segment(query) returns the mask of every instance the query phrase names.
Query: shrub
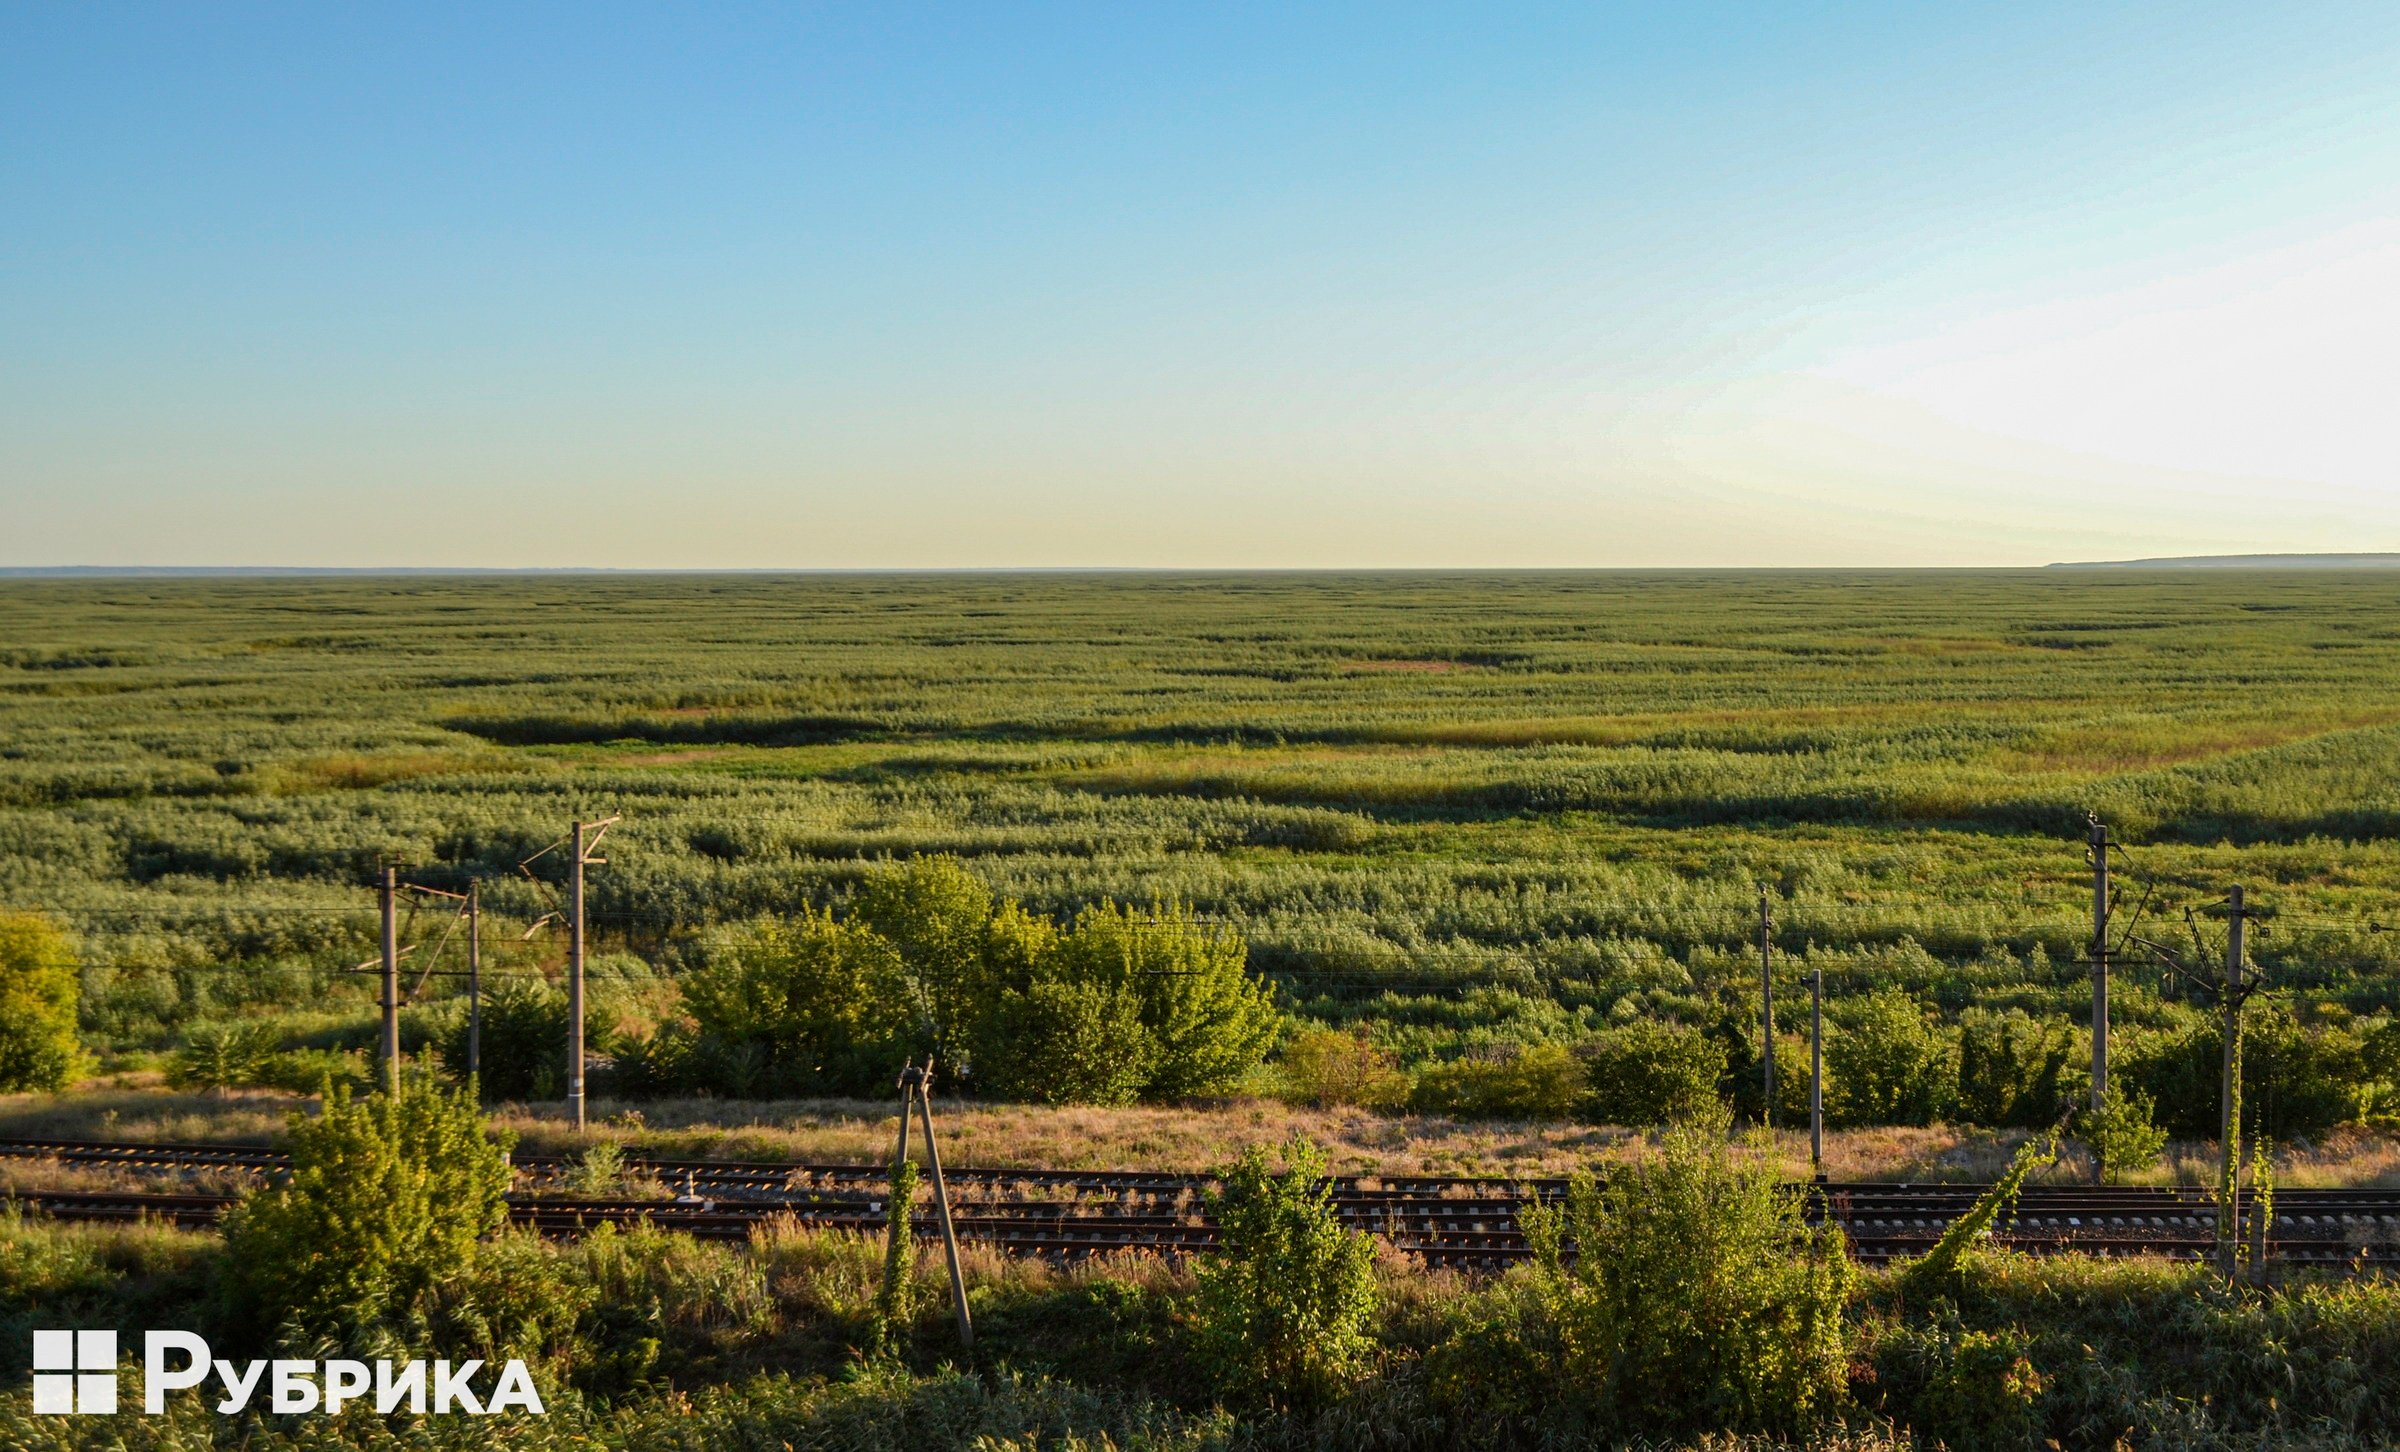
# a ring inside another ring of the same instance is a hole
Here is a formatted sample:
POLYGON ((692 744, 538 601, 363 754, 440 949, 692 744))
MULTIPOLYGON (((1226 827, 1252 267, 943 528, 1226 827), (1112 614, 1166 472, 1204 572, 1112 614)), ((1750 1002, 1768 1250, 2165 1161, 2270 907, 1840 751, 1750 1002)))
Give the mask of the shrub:
POLYGON ((1883 989, 1843 1005, 1837 1028, 1830 1026, 1825 1043, 1827 1122, 1842 1125, 1927 1125, 1942 1117, 1951 1107, 1956 1086, 1955 1045, 1951 1037, 1914 998, 1897 989, 1883 989))
MULTIPOLYGON (((2358 1115, 2365 1102, 2369 1069, 2359 1038, 2341 1029, 2304 1030, 2284 1005, 2256 998, 2244 1010, 2242 1085, 2247 1122, 2257 1131, 2280 1138, 2308 1137, 2358 1115)), ((2154 1099, 2159 1122, 2176 1138, 2213 1139, 2219 1134, 2223 1039, 2218 1019, 2201 1018, 2181 1035, 2142 1042, 2128 1064, 2126 1076, 2154 1099)))
POLYGON ((955 860, 947 856, 922 856, 871 874, 857 899, 856 925, 870 928, 890 944, 909 980, 908 992, 931 1035, 929 1046, 942 1064, 966 1068, 986 1015, 995 1007, 998 992, 991 941, 995 912, 991 890, 955 860))
POLYGON ((1700 1030, 1672 1023, 1636 1021, 1603 1034, 1576 1047, 1592 1093, 1587 1112, 1599 1122, 1624 1125, 1655 1125, 1711 1111, 1719 1104, 1719 1086, 1728 1065, 1723 1045, 1700 1030))
POLYGON ((1151 1076, 1155 1047, 1142 1022, 1140 999, 1130 988, 1045 979, 1020 992, 1008 991, 991 1017, 994 1045, 982 1054, 979 1084, 1000 1097, 1043 1103, 1113 1105, 1132 1103, 1151 1076))
POLYGON ((197 1024, 186 1030, 184 1042, 170 1059, 165 1076, 170 1087, 182 1090, 209 1090, 222 1095, 232 1088, 257 1086, 276 1050, 278 1035, 266 1024, 197 1024))
POLYGON ((1525 1216, 1535 1247, 1538 1302, 1555 1338, 1547 1373, 1558 1398, 1579 1404, 1595 1425, 1614 1436, 1722 1431, 1800 1434, 1825 1422, 1845 1400, 1849 1347, 1845 1310, 1855 1275, 1840 1231, 1833 1224, 1807 1225, 1799 1198, 1786 1195, 1764 1146, 1729 1146, 1721 1113, 1669 1128, 1652 1154, 1597 1183, 1588 1173, 1574 1177, 1565 1205, 1525 1216))
POLYGON ((31 914, 0 914, 0 1092, 65 1089, 78 1068, 77 1012, 80 988, 77 962, 66 935, 46 919, 31 914))
POLYGON ((923 1031, 925 1016, 904 979, 899 955, 890 942, 865 924, 837 920, 828 913, 806 910, 790 918, 762 918, 719 935, 707 945, 705 964, 682 982, 686 1007, 718 1063, 743 1054, 755 1056, 757 1083, 745 1087, 752 1093, 884 1093, 923 1031))
POLYGON ((1131 989, 1139 997, 1141 1022, 1154 1049, 1143 1097, 1157 1099, 1226 1091, 1259 1064, 1274 1040, 1279 1021, 1268 986, 1246 973, 1247 948, 1240 934, 1200 922, 1187 906, 1169 901, 1143 913, 1107 901, 1083 911, 1055 948, 1058 977, 1131 989))
POLYGON ((2112 1181, 2155 1164, 2164 1148, 2168 1134, 2154 1124, 2154 1105, 2148 1096, 2110 1082, 2098 1110, 2087 1107, 2077 1114, 2076 1129, 2092 1149, 2103 1179, 2112 1181))
POLYGON ((399 1094, 357 1098, 337 1087, 317 1117, 295 1112, 288 1127, 289 1176, 276 1188, 252 1195, 227 1219, 227 1265, 238 1302, 261 1324, 287 1322, 305 1333, 331 1333, 388 1322, 421 1309, 430 1290, 468 1268, 478 1239, 504 1222, 509 1137, 487 1139, 481 1117, 467 1094, 442 1087, 428 1068, 405 1073, 399 1094))
POLYGON ((2074 1048, 2074 1036, 2064 1024, 2045 1024, 2017 1008, 2001 1014, 1972 1009, 1961 1015, 1959 1028, 1957 1116, 1965 1122, 1993 1127, 2042 1128, 2054 1124, 2065 1101, 2063 1083, 2074 1048))
POLYGON ((1377 1305, 1373 1240, 1343 1228, 1332 1204, 1332 1187, 1321 1152, 1297 1137, 1285 1149, 1285 1170, 1274 1172, 1264 1149, 1253 1146, 1225 1173, 1223 1187, 1209 1197, 1220 1245, 1199 1267, 1194 1313, 1200 1347, 1232 1391, 1276 1405, 1310 1404, 1339 1391, 1361 1372, 1373 1345, 1366 1331, 1377 1305))
POLYGON ((589 1357, 595 1348, 576 1334, 581 1321, 595 1306, 599 1293, 569 1255, 531 1230, 506 1230, 476 1245, 464 1273, 441 1281, 434 1294, 431 1317, 443 1345, 494 1361, 515 1357, 589 1357))
POLYGON ((1363 1034, 1321 1028, 1297 1035, 1285 1049, 1280 1063, 1295 1093, 1315 1104, 1353 1104, 1376 1109, 1395 1109, 1406 1102, 1412 1085, 1393 1054, 1371 1043, 1363 1034))
POLYGON ((317 1094, 329 1084, 350 1086, 354 1089, 369 1087, 370 1074, 363 1055, 355 1051, 304 1048, 285 1050, 265 1055, 250 1073, 249 1083, 255 1087, 277 1089, 296 1094, 317 1094))
POLYGON ((1958 1452, 2029 1452, 2040 1445, 2038 1406, 2047 1385, 2031 1357, 2033 1338, 2009 1329, 1991 1331, 1961 1328, 1954 1314, 1935 1326, 1895 1329, 1879 1349, 1886 1359, 1909 1361, 1915 1387, 1906 1409, 1910 1429, 1936 1445, 1958 1452))
MULTIPOLYGON (((566 992, 542 980, 503 978, 487 989, 481 997, 478 1078, 481 1093, 490 1100, 556 1099, 564 1096, 566 1073, 568 1009, 566 992)), ((443 1036, 440 1047, 443 1061, 463 1072, 468 1061, 466 1024, 463 1015, 443 1036)), ((591 995, 586 996, 586 1050, 598 1050, 606 1044, 605 1036, 594 1032, 600 1022, 591 995)))
POLYGON ((1411 1102, 1418 1109, 1467 1117, 1519 1119, 1564 1119, 1577 1114, 1587 1093, 1583 1067, 1569 1051, 1553 1044, 1525 1048, 1505 1057, 1464 1059, 1428 1067, 1418 1079, 1411 1102))

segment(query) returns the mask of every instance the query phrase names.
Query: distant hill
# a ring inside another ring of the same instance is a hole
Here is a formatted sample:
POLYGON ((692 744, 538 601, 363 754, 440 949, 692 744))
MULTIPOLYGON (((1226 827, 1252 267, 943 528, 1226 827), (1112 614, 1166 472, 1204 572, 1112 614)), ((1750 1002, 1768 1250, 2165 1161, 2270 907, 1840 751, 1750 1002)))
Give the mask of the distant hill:
POLYGON ((2379 553, 2317 554, 2302 553, 2166 557, 2116 561, 2060 562, 2045 567, 2056 570, 2135 569, 2320 569, 2333 570, 2400 569, 2400 552, 2379 553))

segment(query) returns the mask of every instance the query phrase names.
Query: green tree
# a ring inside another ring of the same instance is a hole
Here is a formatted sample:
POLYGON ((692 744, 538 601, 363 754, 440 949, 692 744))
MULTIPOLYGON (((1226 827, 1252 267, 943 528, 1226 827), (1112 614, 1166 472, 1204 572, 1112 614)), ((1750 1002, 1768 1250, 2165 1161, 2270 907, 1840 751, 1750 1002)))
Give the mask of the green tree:
POLYGON ((1634 1021, 1600 1035, 1577 1048, 1591 1092, 1588 1113, 1602 1123, 1635 1126, 1657 1125, 1713 1110, 1719 1103, 1719 1085, 1727 1070, 1727 1057, 1721 1042, 1700 1030, 1683 1025, 1653 1021, 1634 1021))
POLYGON ((289 1176, 282 1184, 249 1197, 226 1221, 229 1280, 242 1307, 261 1325, 286 1324, 305 1334, 330 1335, 396 1322, 423 1309, 430 1292, 469 1270, 478 1239, 504 1223, 510 1136, 489 1137, 469 1090, 444 1088, 429 1066, 404 1073, 399 1094, 354 1098, 347 1088, 332 1088, 318 1116, 295 1113, 288 1122, 289 1176))
POLYGON ((1140 998, 1128 988, 1053 979, 1036 982, 1024 991, 1009 990, 989 1020, 992 1041, 1007 1047, 988 1049, 980 1056, 979 1084, 999 1097, 1043 1103, 1115 1105, 1133 1102, 1150 1076, 1154 1047, 1142 1023, 1140 998))
POLYGON ((2164 1148, 2168 1133, 2154 1123, 2154 1104, 2147 1095, 2111 1082, 2098 1109, 2085 1108, 2076 1115, 2076 1130, 2090 1145, 2104 1179, 2114 1181, 2156 1163, 2164 1148))
POLYGON ((0 1092, 64 1089, 81 1062, 77 1034, 79 969, 67 935, 46 919, 32 914, 0 914, 0 1092))
MULTIPOLYGON (((995 903, 990 888, 953 858, 929 855, 884 868, 869 876, 857 900, 856 917, 892 944, 940 1063, 966 1069, 986 1014, 997 1006, 999 987, 993 965, 995 903)), ((1021 912, 1002 931, 1022 925, 1021 912)))
POLYGON ((1220 1245, 1200 1264, 1195 1305, 1199 1346, 1233 1393, 1279 1406, 1312 1404, 1338 1392, 1361 1372, 1373 1345, 1366 1331, 1377 1305, 1373 1241, 1342 1226, 1332 1203, 1332 1186, 1321 1151, 1297 1137, 1285 1148, 1285 1169, 1277 1174, 1263 1148, 1252 1146, 1225 1174, 1222 1188, 1209 1197, 1220 1245))
MULTIPOLYGON (((2255 1113, 2247 1122, 2256 1130, 2281 1138, 2315 1135, 2360 1113, 2369 1096, 2370 1062, 2359 1036, 2339 1026, 2305 1028, 2283 1003, 2256 997, 2243 1007, 2241 1074, 2242 1097, 2255 1113)), ((2154 1097, 2159 1122, 2176 1138, 2211 1139, 2218 1137, 2223 1060, 2221 1019, 2214 1015, 2198 1019, 2180 1036, 2153 1039, 2128 1057, 2126 1077, 2154 1097)))
POLYGON ((1967 1123, 1997 1127, 2041 1128, 2056 1121, 2064 1098, 2063 1079, 2074 1049, 2072 1036, 2064 1024, 2045 1024, 2017 1008, 2000 1014, 1971 1008, 1960 1018, 1957 1115, 1967 1123))
POLYGON ((720 1060, 749 1057, 757 1062, 757 1092, 884 1092, 915 1042, 922 1021, 894 946, 872 928, 808 909, 794 918, 762 918, 721 933, 707 945, 704 966, 684 977, 684 1002, 711 1055, 720 1060))
POLYGON ((1238 933, 1199 922, 1186 905, 1169 902, 1143 914, 1108 901, 1086 909, 1059 941, 1054 954, 1060 978, 1129 989, 1140 999, 1142 1025, 1151 1040, 1153 1056, 1142 1097, 1156 1099, 1225 1091, 1236 1084, 1263 1059, 1275 1037, 1280 1019, 1267 986, 1246 973, 1247 947, 1238 933))
POLYGON ((1827 1118, 1830 1123, 1853 1126, 1931 1124, 1948 1112, 1953 1102, 1957 1083, 1955 1039, 1913 997, 1897 989, 1885 989, 1845 1004, 1825 1043, 1827 1118))
POLYGON ((1527 1214, 1526 1227, 1536 1249, 1535 1277, 1548 1320, 1551 1394, 1583 1404, 1594 1423, 1616 1435, 1759 1432, 1791 1436, 1822 1424, 1846 1397, 1849 1335, 1845 1312, 1855 1274, 1841 1232, 1830 1220, 1808 1225, 1799 1197, 1787 1195, 1764 1147, 1730 1145, 1723 1112, 1668 1128, 1654 1153, 1599 1182, 1587 1173, 1573 1177, 1565 1205, 1527 1214))
POLYGON ((170 1060, 166 1076, 170 1088, 212 1090, 223 1096, 228 1089, 258 1084, 277 1048, 278 1036, 271 1026, 259 1024, 202 1024, 187 1029, 183 1043, 170 1060))
MULTIPOLYGON (((564 1096, 567 1049, 568 999, 564 990, 538 978, 501 978, 485 993, 481 1004, 478 1073, 482 1093, 490 1100, 558 1099, 564 1096)), ((612 1046, 611 1019, 598 993, 586 992, 585 1019, 587 1049, 604 1053, 612 1046)), ((440 1043, 444 1063, 463 1069, 467 1061, 467 1026, 463 1013, 445 1032, 440 1043)))

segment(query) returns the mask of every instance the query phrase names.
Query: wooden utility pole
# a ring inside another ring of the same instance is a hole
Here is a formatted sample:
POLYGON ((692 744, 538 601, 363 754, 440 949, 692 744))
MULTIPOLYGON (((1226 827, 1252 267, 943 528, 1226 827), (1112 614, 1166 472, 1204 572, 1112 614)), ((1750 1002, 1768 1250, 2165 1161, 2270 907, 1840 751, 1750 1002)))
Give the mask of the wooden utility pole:
POLYGON ((2240 1228, 2239 1203, 2241 1087, 2241 1015, 2244 998, 2245 888, 2236 884, 2230 891, 2223 1008, 2223 1080, 2221 1090, 2221 1157, 2217 1227, 2217 1256, 2219 1272, 2230 1282, 2236 1275, 2240 1228))
POLYGON ((1773 1129, 1776 1088, 1775 1065, 1775 1033, 1771 974, 1772 922, 1768 887, 1762 883, 1759 887, 1759 949, 1762 993, 1763 1081, 1762 1122, 1769 1130, 1773 1129))
POLYGON ((380 1049, 385 1062, 387 1092, 396 1099, 400 1084, 400 1065, 397 918, 397 867, 387 864, 381 868, 379 887, 381 930, 380 934, 382 1027, 380 1049))
POLYGON ((2090 858, 2092 869, 2092 935, 2090 952, 2092 976, 2090 1103, 2096 1113, 2104 1108, 2108 1077, 2109 1002, 2108 925, 2111 911, 2110 844, 2107 828, 2095 813, 2090 816, 2090 858))
POLYGON ((466 897, 466 914, 468 935, 467 965, 469 1008, 466 1047, 466 1070, 470 1077, 478 1076, 480 1069, 480 939, 479 880, 470 880, 466 897))
POLYGON ((1822 1156, 1823 1110, 1822 1009, 1822 968, 1810 972, 1811 1004, 1811 1059, 1810 1124, 1812 1176, 1819 1183, 1825 1180, 1822 1156))

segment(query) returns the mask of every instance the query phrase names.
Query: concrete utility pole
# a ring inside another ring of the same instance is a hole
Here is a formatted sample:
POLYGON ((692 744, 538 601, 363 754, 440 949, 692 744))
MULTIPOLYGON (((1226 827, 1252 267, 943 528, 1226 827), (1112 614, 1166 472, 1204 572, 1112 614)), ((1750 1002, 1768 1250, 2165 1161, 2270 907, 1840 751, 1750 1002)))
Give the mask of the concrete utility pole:
POLYGON ((2090 953, 2092 972, 2091 1062, 2091 1106, 2095 1113, 2103 1110, 2108 1080, 2108 1042, 2109 1032, 2108 925, 2111 909, 2108 829, 2095 813, 2090 816, 2090 858, 2092 869, 2092 937, 2090 953))
POLYGON ((1811 1061, 1810 1122, 1812 1175, 1819 1183, 1825 1180, 1822 1156, 1823 1109, 1822 1015, 1822 968, 1810 970, 1811 1000, 1811 1061))
POLYGON ((468 934, 467 957, 469 1012, 466 1046, 466 1071, 471 1077, 479 1075, 480 1063, 480 941, 479 880, 470 880, 466 897, 466 914, 468 934))
POLYGON ((1773 1129, 1776 1087, 1775 1070, 1775 1036, 1771 974, 1772 922, 1768 887, 1762 883, 1759 887, 1759 946, 1762 990, 1763 1066, 1762 1122, 1767 1129, 1773 1129))
POLYGON ((400 1082, 398 1008, 399 1004, 397 924, 396 911, 397 887, 396 866, 386 865, 381 869, 379 885, 381 928, 380 938, 382 1027, 380 1048, 386 1067, 387 1092, 396 1099, 400 1082))
POLYGON ((590 855, 602 836, 620 817, 613 816, 594 823, 574 821, 571 863, 570 904, 568 1099, 574 1128, 579 1134, 586 1129, 584 994, 586 947, 585 867, 589 865, 605 865, 607 859, 590 855))
MULTIPOLYGON (((930 1088, 933 1076, 933 1061, 930 1056, 922 1067, 912 1064, 904 1067, 898 1085, 902 1092, 898 1141, 893 1170, 895 1189, 908 1151, 912 1107, 920 1118, 944 1247, 961 1347, 971 1350, 975 1341, 951 1213, 930 1114, 930 1088)), ((890 1236, 908 1234, 909 1207, 895 1204, 890 1236)))
POLYGON ((2240 1162, 2241 1066, 2240 1016, 2245 992, 2243 981, 2246 913, 2244 887, 2235 884, 2230 891, 2223 1008, 2223 1081, 2221 1091, 2221 1158, 2217 1234, 2218 1269, 2229 1282, 2236 1276, 2240 1222, 2238 1203, 2240 1162))
POLYGON ((585 1130, 585 1064, 584 987, 586 942, 585 909, 586 824, 576 820, 572 831, 569 1005, 567 1092, 574 1130, 580 1134, 585 1130))

